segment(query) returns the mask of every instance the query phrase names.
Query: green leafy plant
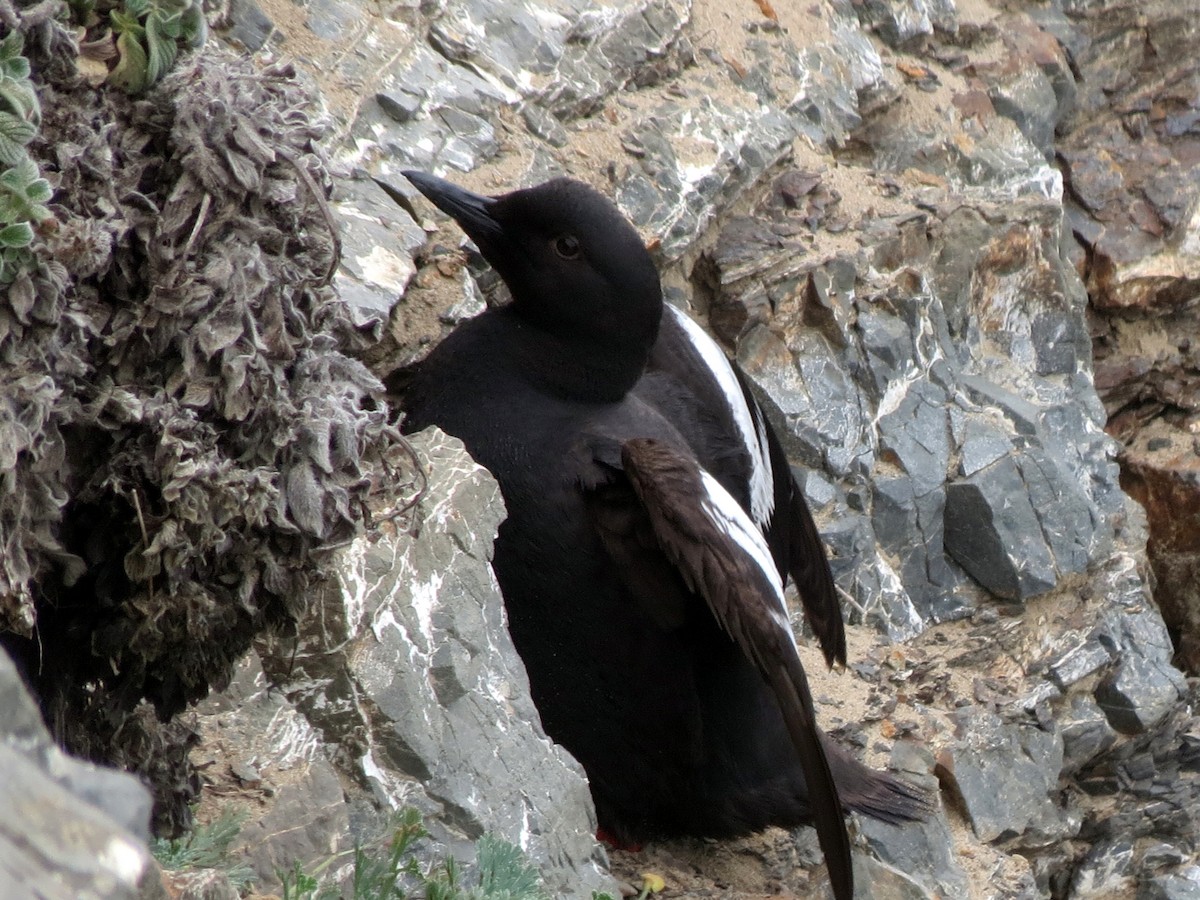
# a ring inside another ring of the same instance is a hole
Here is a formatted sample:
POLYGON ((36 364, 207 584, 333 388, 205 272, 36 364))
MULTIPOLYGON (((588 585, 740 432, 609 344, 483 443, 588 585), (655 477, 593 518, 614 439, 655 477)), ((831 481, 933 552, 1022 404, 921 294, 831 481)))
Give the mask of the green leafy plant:
MULTIPOLYGON (((378 855, 356 848, 354 852, 354 872, 348 896, 354 900, 406 900, 412 896, 429 900, 550 900, 541 887, 539 873, 517 847, 492 835, 485 835, 476 842, 476 861, 468 879, 459 863, 451 857, 437 863, 423 873, 415 854, 415 844, 428 835, 416 810, 406 809, 394 819, 392 837, 385 853, 378 855)), ((320 886, 317 875, 334 861, 327 860, 311 873, 305 873, 297 862, 290 872, 280 873, 283 900, 328 900, 342 896, 335 886, 320 886)))
POLYGON ((124 0, 123 9, 113 9, 110 14, 118 61, 108 75, 108 81, 130 93, 139 93, 155 83, 175 64, 181 42, 196 48, 205 41, 207 28, 201 5, 195 0, 124 0))
POLYGON ((132 94, 141 93, 161 79, 175 65, 181 46, 200 47, 207 38, 207 26, 201 0, 68 0, 73 21, 86 29, 86 39, 81 44, 85 56, 110 65, 105 81, 132 94))
POLYGON ((490 834, 485 834, 476 843, 475 884, 463 885, 457 863, 452 859, 448 859, 425 878, 425 900, 548 900, 548 896, 543 892, 539 873, 517 847, 490 834))
POLYGON ((28 265, 31 258, 29 249, 35 238, 34 227, 53 216, 46 205, 52 196, 52 190, 25 149, 36 134, 40 120, 40 106, 30 78, 30 64, 23 54, 23 36, 15 30, 0 41, 0 285, 10 283, 20 269, 28 265))
POLYGON ((15 166, 27 157, 25 146, 35 137, 40 119, 40 105, 30 79, 30 64, 22 54, 24 45, 23 36, 20 32, 13 31, 0 41, 0 164, 6 167, 15 166))
POLYGON ((226 806, 212 823, 198 826, 182 838, 169 840, 157 839, 151 843, 151 851, 155 858, 164 869, 173 870, 212 868, 223 870, 238 891, 249 887, 255 880, 255 874, 245 863, 232 859, 229 850, 240 831, 246 817, 244 812, 226 806))
POLYGON ((278 875, 282 883, 281 894, 283 900, 324 900, 324 898, 337 896, 337 891, 327 887, 322 891, 318 878, 314 875, 305 873, 299 861, 294 861, 292 870, 279 872, 278 875))

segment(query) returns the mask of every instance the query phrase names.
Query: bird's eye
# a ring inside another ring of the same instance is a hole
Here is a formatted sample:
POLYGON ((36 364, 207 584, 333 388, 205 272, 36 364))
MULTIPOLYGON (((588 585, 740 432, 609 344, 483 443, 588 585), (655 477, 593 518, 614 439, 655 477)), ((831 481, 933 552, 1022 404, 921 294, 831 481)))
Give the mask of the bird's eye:
POLYGON ((555 251, 561 258, 570 260, 579 258, 581 254, 581 246, 578 240, 574 236, 567 234, 555 238, 553 242, 553 247, 555 251))

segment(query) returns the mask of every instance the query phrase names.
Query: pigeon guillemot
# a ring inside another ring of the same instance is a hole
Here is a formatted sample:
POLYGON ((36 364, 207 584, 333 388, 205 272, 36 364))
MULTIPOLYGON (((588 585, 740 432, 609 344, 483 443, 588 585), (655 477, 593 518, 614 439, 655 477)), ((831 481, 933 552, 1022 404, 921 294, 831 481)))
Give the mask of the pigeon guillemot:
POLYGON ((496 540, 493 566, 504 596, 512 637, 526 667, 545 731, 580 760, 588 775, 601 827, 624 841, 683 835, 729 837, 776 825, 815 824, 837 900, 850 900, 853 880, 843 809, 893 821, 921 817, 927 804, 920 790, 864 766, 819 730, 783 599, 781 570, 799 574, 801 596, 830 661, 845 655, 841 618, 816 528, 762 412, 716 345, 684 316, 665 311, 656 267, 635 230, 607 199, 581 182, 563 178, 491 199, 424 173, 404 173, 422 193, 459 223, 509 287, 513 301, 459 325, 425 360, 405 394, 405 433, 434 425, 460 438, 473 457, 497 478, 509 512, 496 540))

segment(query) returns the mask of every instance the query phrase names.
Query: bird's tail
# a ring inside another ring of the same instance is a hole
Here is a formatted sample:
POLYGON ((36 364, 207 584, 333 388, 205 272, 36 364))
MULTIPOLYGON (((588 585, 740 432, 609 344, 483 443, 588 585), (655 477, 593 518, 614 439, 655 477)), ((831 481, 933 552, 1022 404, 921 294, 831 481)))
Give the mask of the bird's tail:
POLYGON ((933 811, 933 802, 929 792, 923 788, 884 772, 872 769, 862 764, 834 741, 827 739, 825 743, 826 754, 835 780, 843 807, 849 811, 854 811, 891 824, 924 819, 933 811))

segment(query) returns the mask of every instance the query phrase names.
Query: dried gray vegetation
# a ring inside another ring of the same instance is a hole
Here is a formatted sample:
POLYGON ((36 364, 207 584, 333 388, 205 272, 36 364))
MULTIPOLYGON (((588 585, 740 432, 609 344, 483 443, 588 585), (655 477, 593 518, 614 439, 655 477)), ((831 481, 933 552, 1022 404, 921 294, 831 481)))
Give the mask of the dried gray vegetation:
POLYGON ((0 32, 23 27, 44 116, 31 153, 56 189, 51 207, 57 219, 37 238, 37 268, 20 276, 0 298, 0 639, 21 663, 60 739, 74 751, 146 773, 159 793, 160 826, 176 827, 185 819, 187 728, 158 724, 227 679, 230 666, 266 626, 288 626, 320 561, 319 548, 345 540, 360 527, 364 501, 391 445, 380 385, 365 367, 341 351, 356 337, 327 280, 338 250, 322 204, 328 181, 309 98, 286 67, 257 71, 247 62, 206 47, 140 99, 89 85, 74 73, 74 40, 51 19, 33 19, 0 15, 0 32))

